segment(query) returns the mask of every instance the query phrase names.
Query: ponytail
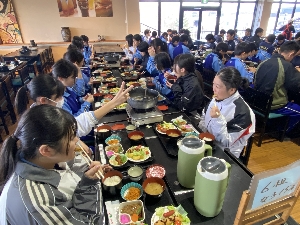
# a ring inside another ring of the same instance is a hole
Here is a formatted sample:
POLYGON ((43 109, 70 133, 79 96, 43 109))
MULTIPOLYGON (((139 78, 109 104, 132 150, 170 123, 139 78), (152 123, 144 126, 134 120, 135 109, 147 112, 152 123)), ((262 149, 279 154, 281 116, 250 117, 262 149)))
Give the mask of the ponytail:
POLYGON ((27 85, 25 85, 19 89, 16 95, 15 100, 15 106, 17 110, 17 114, 19 115, 23 114, 26 110, 27 109, 28 97, 27 93, 28 91, 27 85))
POLYGON ((18 160, 18 151, 17 144, 18 138, 13 135, 12 135, 7 138, 3 144, 0 154, 0 193, 1 193, 4 187, 4 186, 14 172, 16 164, 18 160))

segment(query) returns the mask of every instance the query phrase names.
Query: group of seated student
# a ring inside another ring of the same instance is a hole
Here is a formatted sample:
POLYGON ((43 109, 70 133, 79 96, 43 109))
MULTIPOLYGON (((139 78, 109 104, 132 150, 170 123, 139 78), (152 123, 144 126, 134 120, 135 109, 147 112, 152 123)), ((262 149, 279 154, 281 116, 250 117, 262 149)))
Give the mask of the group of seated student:
POLYGON ((217 43, 213 34, 207 34, 205 38, 207 42, 202 46, 201 47, 207 50, 210 49, 214 50, 216 47, 216 43, 217 43))
POLYGON ((204 68, 215 72, 216 73, 220 71, 220 70, 224 68, 224 60, 225 60, 224 56, 227 52, 228 50, 228 45, 225 43, 218 43, 213 53, 208 54, 203 65, 204 68))
POLYGON ((257 56, 261 62, 267 59, 271 58, 272 55, 275 49, 273 45, 274 42, 276 38, 274 34, 269 34, 265 39, 265 40, 260 43, 259 48, 257 55, 257 56))
POLYGON ((217 44, 218 43, 224 42, 224 36, 226 33, 227 32, 223 29, 221 29, 219 33, 219 35, 215 35, 214 37, 217 44))
POLYGON ((134 35, 130 34, 126 36, 125 39, 126 43, 125 44, 122 48, 122 49, 124 52, 126 56, 129 60, 133 60, 133 54, 134 50, 133 43, 133 36, 134 35))

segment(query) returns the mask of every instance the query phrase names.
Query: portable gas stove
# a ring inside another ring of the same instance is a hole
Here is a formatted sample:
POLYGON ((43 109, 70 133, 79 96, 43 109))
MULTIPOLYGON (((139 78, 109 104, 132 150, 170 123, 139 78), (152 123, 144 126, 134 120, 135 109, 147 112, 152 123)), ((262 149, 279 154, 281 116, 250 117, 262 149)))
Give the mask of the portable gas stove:
POLYGON ((149 124, 163 121, 163 113, 155 106, 154 108, 148 109, 133 109, 128 103, 126 109, 126 110, 130 120, 132 124, 136 126, 137 127, 141 125, 149 124))

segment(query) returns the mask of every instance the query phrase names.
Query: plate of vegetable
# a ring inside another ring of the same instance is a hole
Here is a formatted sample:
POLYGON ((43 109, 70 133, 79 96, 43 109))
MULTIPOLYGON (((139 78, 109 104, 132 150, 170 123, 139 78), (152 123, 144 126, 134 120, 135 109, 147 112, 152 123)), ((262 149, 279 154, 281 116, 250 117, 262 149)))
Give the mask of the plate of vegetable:
POLYGON ((151 157, 151 153, 149 147, 141 146, 143 145, 139 145, 137 146, 133 146, 128 149, 125 154, 127 157, 129 161, 134 162, 141 162, 146 160, 151 157))
POLYGON ((181 205, 180 205, 177 207, 175 207, 171 205, 172 206, 168 206, 156 208, 155 212, 152 217, 151 220, 151 225, 161 225, 165 224, 176 225, 189 225, 191 224, 190 220, 187 216, 187 212, 183 209, 181 205))
POLYGON ((109 162, 112 166, 117 167, 123 166, 123 165, 127 163, 128 159, 127 159, 126 155, 122 154, 116 154, 112 156, 109 160, 109 162))
POLYGON ((188 124, 187 123, 187 121, 182 118, 184 116, 179 116, 179 117, 172 119, 171 122, 175 124, 175 126, 179 127, 180 126, 188 124))
POLYGON ((157 132, 159 132, 161 134, 166 134, 166 131, 170 129, 175 129, 177 128, 173 125, 175 124, 165 122, 164 120, 162 123, 157 124, 156 128, 157 132))

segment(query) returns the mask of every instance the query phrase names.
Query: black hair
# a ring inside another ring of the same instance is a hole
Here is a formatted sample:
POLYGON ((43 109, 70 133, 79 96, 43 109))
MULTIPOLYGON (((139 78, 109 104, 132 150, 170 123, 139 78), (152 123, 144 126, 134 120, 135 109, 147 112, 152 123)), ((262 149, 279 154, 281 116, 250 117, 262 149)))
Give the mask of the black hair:
POLYGON ((187 29, 183 29, 183 33, 189 36, 190 35, 190 31, 187 29))
POLYGON ((67 49, 67 51, 70 50, 75 50, 73 49, 78 50, 82 50, 80 49, 75 45, 74 44, 70 44, 67 49))
POLYGON ((227 52, 228 50, 228 45, 226 43, 222 43, 222 42, 218 44, 217 45, 215 51, 215 52, 219 53, 218 52, 222 50, 223 52, 227 52))
MULTIPOLYGON (((281 34, 279 34, 276 39, 279 41, 280 40, 285 40, 285 36, 281 34)), ((299 36, 300 36, 300 35, 299 34, 299 36)))
POLYGON ((126 36, 125 39, 128 43, 128 46, 131 47, 133 46, 133 36, 134 35, 130 34, 126 36))
POLYGON ((88 43, 89 42, 89 38, 85 35, 81 35, 80 37, 82 38, 83 42, 87 42, 88 43))
POLYGON ((63 57, 64 59, 69 61, 73 63, 78 63, 78 64, 82 62, 84 58, 83 53, 78 50, 72 49, 70 50, 69 50, 65 53, 63 57))
POLYGON ((255 31, 255 35, 259 34, 257 33, 262 33, 264 30, 263 29, 259 27, 259 29, 258 27, 255 31))
POLYGON ((207 41, 211 40, 215 40, 214 35, 212 34, 207 34, 205 38, 207 41))
POLYGON ((231 89, 229 88, 235 88, 237 91, 239 88, 246 89, 249 85, 249 83, 247 79, 246 78, 242 78, 240 72, 234 67, 226 67, 222 69, 216 74, 224 84, 225 85, 227 90, 231 89))
POLYGON ((248 42, 248 47, 250 51, 251 52, 255 50, 256 52, 258 49, 258 48, 256 44, 252 42, 250 42, 249 44, 248 42))
POLYGON ((147 29, 144 31, 144 35, 145 35, 151 32, 149 29, 147 29))
POLYGON ((136 33, 133 37, 133 39, 137 41, 142 42, 142 38, 141 35, 137 34, 136 33))
POLYGON ((231 29, 230 28, 227 32, 227 34, 230 34, 230 36, 234 36, 235 35, 235 31, 231 29))
POLYGON ((234 54, 235 55, 239 56, 243 53, 249 53, 250 51, 250 49, 247 43, 243 42, 241 43, 240 43, 235 47, 234 54))
POLYGON ((172 32, 172 29, 167 29, 167 32, 172 32))
POLYGON ((220 34, 225 34, 227 32, 223 29, 221 29, 220 32, 220 34))
POLYGON ((82 50, 84 48, 83 39, 82 38, 78 36, 74 36, 72 40, 72 44, 76 46, 79 50, 82 50))
POLYGON ((34 77, 28 84, 21 87, 18 91, 15 98, 15 105, 17 112, 18 116, 22 114, 26 111, 27 107, 27 92, 29 92, 30 98, 35 102, 36 102, 38 97, 45 97, 49 99, 51 99, 54 95, 55 99, 62 97, 64 93, 65 88, 63 84, 58 80, 55 80, 51 75, 47 74, 41 74, 41 75, 34 77))
POLYGON ((163 42, 160 38, 157 38, 153 39, 150 43, 149 47, 154 47, 156 53, 160 53, 156 50, 158 50, 158 47, 160 47, 160 52, 167 52, 167 43, 163 42))
POLYGON ((52 67, 52 72, 51 72, 54 78, 56 79, 59 77, 63 78, 67 78, 71 76, 75 78, 78 74, 78 70, 76 66, 73 63, 69 61, 64 59, 59 59, 52 67))
POLYGON ((0 154, 0 192, 2 191, 4 186, 14 172, 17 163, 21 154, 24 159, 29 160, 37 157, 39 147, 42 145, 46 145, 54 149, 58 152, 61 152, 65 145, 65 141, 67 140, 67 144, 66 155, 68 155, 70 141, 75 137, 77 129, 77 124, 75 119, 71 114, 64 110, 50 105, 40 105, 31 108, 22 115, 14 134, 8 137, 3 144, 0 154), (20 142, 18 148, 17 142, 20 142))
POLYGON ((143 52, 145 52, 147 55, 148 53, 149 44, 145 41, 141 42, 137 47, 138 51, 143 52))
POLYGON ((184 42, 189 40, 189 39, 188 35, 184 34, 180 36, 180 42, 184 42))
POLYGON ((180 41, 180 37, 178 36, 173 36, 172 39, 172 43, 177 42, 175 41, 179 42, 180 41))
POLYGON ((175 35, 179 34, 178 33, 177 30, 172 30, 172 34, 175 35))
POLYGON ((296 39, 300 38, 300 32, 297 32, 295 36, 295 40, 296 39))
POLYGON ((280 53, 284 53, 285 51, 285 53, 294 52, 294 54, 298 52, 300 50, 300 46, 296 43, 298 42, 292 41, 287 41, 283 43, 280 48, 280 53))
POLYGON ((151 36, 155 38, 157 37, 157 32, 156 31, 152 31, 152 32, 151 36))
POLYGON ((270 43, 273 43, 275 41, 276 37, 274 34, 269 34, 266 39, 268 39, 266 40, 270 43))
POLYGON ((235 35, 237 33, 237 29, 234 29, 235 35))
MULTIPOLYGON (((183 68, 189 73, 193 73, 195 70, 195 59, 193 55, 191 54, 179 54, 179 55, 175 57, 174 61, 174 65, 179 65, 177 66, 181 69, 183 68)), ((173 68, 176 69, 176 68, 177 67, 173 68)))
POLYGON ((253 31, 249 28, 248 27, 245 31, 249 32, 250 33, 253 31))
POLYGON ((168 33, 167 32, 163 32, 162 35, 162 37, 168 36, 168 33))
POLYGON ((166 52, 163 52, 156 54, 154 60, 156 64, 157 69, 162 71, 162 70, 166 69, 171 68, 172 64, 171 66, 171 61, 169 56, 166 52))

